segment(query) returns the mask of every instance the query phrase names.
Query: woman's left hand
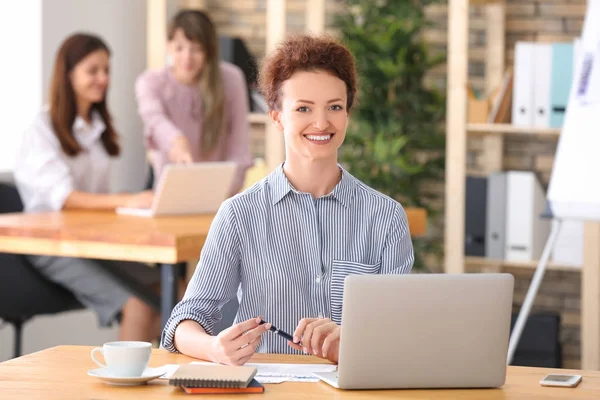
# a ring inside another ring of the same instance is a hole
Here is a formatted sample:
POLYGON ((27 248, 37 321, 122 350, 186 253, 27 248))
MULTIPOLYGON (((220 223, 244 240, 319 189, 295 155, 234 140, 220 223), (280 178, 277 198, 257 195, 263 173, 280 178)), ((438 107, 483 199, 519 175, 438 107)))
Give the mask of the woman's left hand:
POLYGON ((341 327, 328 318, 323 319, 317 318, 304 318, 299 323, 293 334, 294 338, 294 342, 287 342, 293 348, 302 351, 307 354, 311 354, 334 362, 338 362, 340 332, 341 334, 341 327))

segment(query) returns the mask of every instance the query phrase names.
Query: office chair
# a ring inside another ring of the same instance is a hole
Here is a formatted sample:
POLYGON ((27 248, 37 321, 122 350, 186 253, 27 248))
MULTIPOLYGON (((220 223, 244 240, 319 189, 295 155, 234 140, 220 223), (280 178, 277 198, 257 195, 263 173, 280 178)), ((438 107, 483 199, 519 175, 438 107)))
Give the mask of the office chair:
MULTIPOLYGON (((52 314, 83 308, 71 292, 45 278, 21 255, 0 253, 0 318, 15 328, 14 357, 20 357, 22 350, 22 333, 23 325, 30 319, 37 315, 52 314)), ((14 186, 6 183, 0 183, 0 213, 20 212, 23 208, 18 192, 14 186)))

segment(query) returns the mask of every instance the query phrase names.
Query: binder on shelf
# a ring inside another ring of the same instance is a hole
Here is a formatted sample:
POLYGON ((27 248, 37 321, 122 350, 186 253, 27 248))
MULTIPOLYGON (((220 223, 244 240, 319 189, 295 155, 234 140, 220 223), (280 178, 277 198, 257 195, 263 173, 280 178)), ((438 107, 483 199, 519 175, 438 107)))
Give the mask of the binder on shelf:
POLYGON ((540 217, 544 210, 546 202, 544 190, 533 172, 525 171, 508 171, 506 185, 507 191, 506 214, 506 225, 505 260, 510 261, 520 261, 524 262, 538 260, 541 256, 542 251, 550 231, 550 221, 540 217))
POLYGON ((465 254, 469 256, 485 256, 486 221, 487 193, 487 178, 483 177, 467 177, 466 188, 466 202, 465 225, 465 254))
POLYGON ((529 42, 517 42, 515 46, 514 65, 514 82, 512 112, 512 124, 518 126, 527 126, 529 127, 533 125, 533 93, 534 67, 534 44, 529 42))
POLYGON ((485 244, 485 254, 487 258, 501 260, 505 259, 505 240, 506 218, 506 174, 502 172, 498 172, 488 176, 487 187, 486 233, 485 244))
POLYGON ((555 128, 561 128, 563 124, 571 86, 573 77, 573 56, 574 48, 573 43, 552 43, 552 64, 550 100, 551 99, 550 127, 555 128))
POLYGON ((551 43, 534 43, 534 62, 533 97, 534 101, 533 126, 541 128, 546 128, 550 127, 550 92, 553 55, 551 43))

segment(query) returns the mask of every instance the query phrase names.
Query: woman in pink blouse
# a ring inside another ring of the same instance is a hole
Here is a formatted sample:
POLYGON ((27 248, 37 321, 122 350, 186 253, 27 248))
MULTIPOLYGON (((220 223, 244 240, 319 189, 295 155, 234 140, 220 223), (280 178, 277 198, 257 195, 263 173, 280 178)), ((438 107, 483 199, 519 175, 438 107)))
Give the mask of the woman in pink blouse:
POLYGON ((168 51, 173 65, 159 70, 146 72, 137 79, 136 92, 139 112, 145 126, 145 138, 156 182, 164 166, 169 163, 187 163, 209 161, 235 161, 239 166, 231 188, 232 195, 238 192, 243 186, 246 170, 253 164, 248 142, 248 103, 246 81, 241 69, 232 64, 220 61, 218 42, 215 26, 205 13, 195 10, 182 10, 174 17, 170 24, 168 32, 168 51))

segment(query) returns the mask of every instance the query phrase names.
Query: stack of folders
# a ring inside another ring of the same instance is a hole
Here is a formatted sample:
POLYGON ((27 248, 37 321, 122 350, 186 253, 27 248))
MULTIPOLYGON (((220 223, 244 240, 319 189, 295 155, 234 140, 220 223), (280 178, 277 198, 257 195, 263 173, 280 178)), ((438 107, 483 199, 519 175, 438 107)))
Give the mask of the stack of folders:
POLYGON ((574 42, 551 43, 535 42, 517 42, 515 46, 514 61, 514 83, 512 109, 512 124, 518 126, 544 128, 562 128, 574 73, 574 66, 580 54, 580 40, 576 38, 574 42))
POLYGON ((169 385, 178 386, 187 394, 226 394, 249 393, 264 393, 264 386, 254 379, 257 371, 255 367, 237 366, 205 365, 198 365, 190 364, 188 365, 181 365, 173 375, 169 378, 169 385))
MULTIPOLYGON (((466 188, 465 237, 465 255, 512 262, 535 262, 539 260, 550 232, 550 218, 544 218, 546 203, 545 191, 535 173, 528 171, 509 171, 495 173, 485 177, 467 177, 466 188)), ((566 266, 581 267, 583 260, 583 223, 579 221, 563 221, 562 227, 551 253, 552 262, 566 266)))

